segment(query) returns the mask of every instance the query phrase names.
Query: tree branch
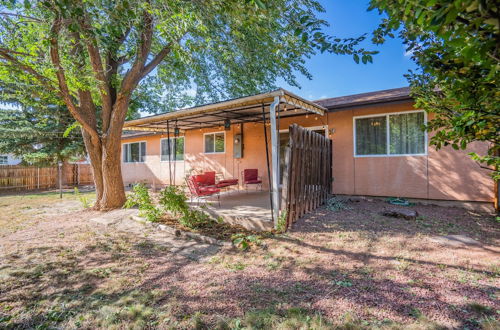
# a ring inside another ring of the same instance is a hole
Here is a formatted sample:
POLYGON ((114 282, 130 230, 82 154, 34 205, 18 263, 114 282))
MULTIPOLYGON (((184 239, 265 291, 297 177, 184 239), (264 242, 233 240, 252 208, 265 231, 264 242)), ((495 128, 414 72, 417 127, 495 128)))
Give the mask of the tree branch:
POLYGON ((20 52, 5 48, 0 48, 0 51, 2 51, 6 53, 10 53, 11 54, 24 56, 33 57, 34 55, 22 52, 20 52))
POLYGON ((57 16, 52 25, 51 29, 50 50, 50 54, 52 63, 56 69, 56 74, 58 81, 59 85, 60 93, 68 108, 68 109, 75 119, 82 124, 82 126, 94 139, 98 140, 99 136, 96 128, 91 125, 86 118, 83 117, 79 110, 75 105, 72 100, 70 92, 67 84, 65 75, 64 70, 61 64, 59 52, 58 38, 61 26, 61 19, 57 16))
POLYGON ((24 71, 30 74, 35 78, 42 83, 43 86, 54 92, 58 93, 58 90, 52 85, 55 83, 48 78, 40 74, 34 69, 30 66, 18 60, 18 59, 11 55, 5 49, 1 48, 0 51, 0 57, 1 57, 10 62, 14 64, 20 68, 24 71))
POLYGON ((139 81, 141 77, 141 73, 143 69, 152 45, 153 27, 153 18, 150 13, 146 10, 144 10, 143 17, 143 30, 141 31, 140 46, 137 51, 137 55, 135 60, 130 70, 126 74, 122 82, 120 92, 119 94, 124 95, 129 95, 133 89, 139 81))
POLYGON ((29 20, 36 22, 42 23, 43 21, 39 19, 32 17, 27 16, 13 13, 0 12, 0 15, 5 16, 10 16, 17 17, 29 20))
POLYGON ((141 74, 139 80, 143 79, 146 76, 171 52, 172 43, 170 43, 162 49, 147 65, 145 65, 141 72, 141 74))
POLYGON ((102 128, 104 132, 108 129, 110 120, 110 116, 112 109, 113 104, 112 102, 110 90, 110 83, 106 74, 105 73, 101 57, 100 51, 96 45, 98 41, 87 30, 89 25, 87 21, 83 21, 82 28, 87 32, 85 38, 85 42, 89 56, 92 68, 94 72, 95 78, 100 82, 99 87, 100 94, 102 102, 102 128))

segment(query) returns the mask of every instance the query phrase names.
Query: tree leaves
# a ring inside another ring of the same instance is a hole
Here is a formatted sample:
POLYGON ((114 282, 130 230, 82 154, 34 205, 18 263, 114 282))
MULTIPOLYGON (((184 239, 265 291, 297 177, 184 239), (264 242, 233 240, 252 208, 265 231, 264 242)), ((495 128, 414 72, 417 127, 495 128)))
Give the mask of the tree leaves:
POLYGON ((427 123, 427 129, 436 131, 429 142, 437 148, 449 145, 455 150, 466 149, 467 145, 475 141, 481 141, 488 144, 487 155, 476 155, 472 158, 493 168, 493 177, 499 178, 500 154, 500 95, 498 83, 500 76, 499 7, 498 2, 491 0, 468 0, 464 1, 442 0, 428 0, 424 5, 419 0, 404 0, 396 2, 385 0, 371 0, 370 8, 377 8, 388 16, 374 32, 372 40, 376 43, 381 43, 393 32, 397 32, 404 41, 418 67, 417 72, 411 72, 407 75, 417 106, 437 115, 427 123), (401 21, 404 28, 399 31, 395 28, 401 21))

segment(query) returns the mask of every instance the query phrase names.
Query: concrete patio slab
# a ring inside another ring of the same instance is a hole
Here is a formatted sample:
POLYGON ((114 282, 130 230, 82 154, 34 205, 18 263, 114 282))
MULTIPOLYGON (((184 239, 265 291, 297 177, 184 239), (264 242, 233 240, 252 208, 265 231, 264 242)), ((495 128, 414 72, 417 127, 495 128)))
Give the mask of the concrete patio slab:
POLYGON ((234 191, 221 194, 220 199, 220 207, 215 200, 209 200, 206 204, 207 208, 206 211, 215 218, 221 217, 226 222, 230 224, 240 225, 247 229, 257 231, 266 231, 274 229, 271 214, 271 209, 269 196, 269 192, 265 191, 234 191))

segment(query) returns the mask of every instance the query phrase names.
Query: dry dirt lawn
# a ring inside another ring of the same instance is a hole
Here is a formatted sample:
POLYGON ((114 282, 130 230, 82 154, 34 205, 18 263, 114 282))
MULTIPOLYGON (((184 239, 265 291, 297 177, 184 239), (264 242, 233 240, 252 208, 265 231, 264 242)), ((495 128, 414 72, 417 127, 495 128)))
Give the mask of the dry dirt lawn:
POLYGON ((101 214, 84 209, 77 197, 68 192, 61 201, 55 193, 0 197, 0 328, 83 329, 109 328, 217 329, 365 329, 400 329, 481 328, 498 329, 500 272, 499 223, 495 217, 460 209, 431 206, 412 206, 420 215, 416 221, 384 217, 379 214, 388 205, 382 201, 349 202, 347 210, 332 211, 322 208, 300 220, 290 233, 262 238, 263 245, 246 251, 204 245, 193 241, 184 241, 145 229, 100 224, 89 220, 101 214))

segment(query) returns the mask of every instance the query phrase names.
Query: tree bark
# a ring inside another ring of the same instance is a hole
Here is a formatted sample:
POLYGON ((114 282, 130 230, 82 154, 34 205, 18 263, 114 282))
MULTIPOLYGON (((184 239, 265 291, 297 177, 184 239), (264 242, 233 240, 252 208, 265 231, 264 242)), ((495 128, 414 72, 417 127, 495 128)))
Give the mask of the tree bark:
POLYGON ((102 152, 101 148, 100 141, 97 141, 98 143, 93 142, 89 134, 82 127, 82 134, 87 153, 89 157, 93 175, 95 185, 96 193, 96 201, 93 207, 94 209, 99 210, 101 209, 101 203, 103 195, 104 189, 103 183, 102 162, 102 152))
POLYGON ((103 192, 100 204, 100 209, 105 210, 121 208, 125 202, 125 193, 121 169, 120 144, 112 143, 108 143, 103 144, 102 156, 103 192))

